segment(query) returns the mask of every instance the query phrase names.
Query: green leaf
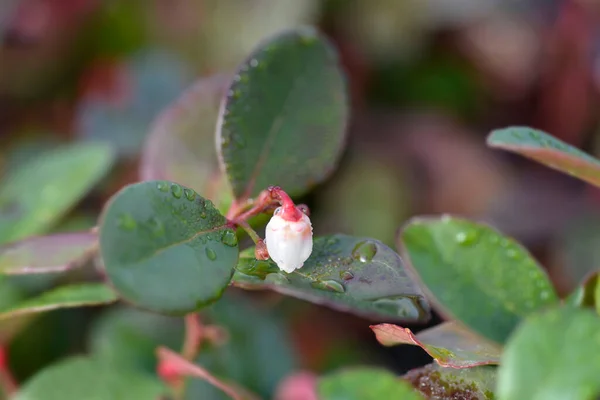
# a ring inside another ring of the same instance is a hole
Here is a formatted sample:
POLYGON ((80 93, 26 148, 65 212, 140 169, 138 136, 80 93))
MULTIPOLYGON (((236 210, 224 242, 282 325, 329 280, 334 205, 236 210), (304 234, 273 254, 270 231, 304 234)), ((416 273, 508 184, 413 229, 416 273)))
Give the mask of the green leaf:
POLYGON ((42 233, 48 230, 106 174, 114 159, 113 151, 108 146, 97 144, 76 144, 46 152, 22 166, 5 178, 0 189, 0 243, 15 241, 31 235, 42 233))
POLYGON ((595 301, 596 309, 599 315, 600 315, 600 285, 598 279, 597 280, 595 294, 595 301))
POLYGON ((148 181, 127 186, 113 197, 102 213, 100 228, 100 247, 108 277, 123 298, 143 308, 166 314, 182 315, 197 310, 218 299, 230 282, 238 256, 238 241, 234 231, 210 200, 206 200, 191 189, 166 181, 148 181))
POLYGON ((600 396, 600 326, 600 318, 591 310, 574 309, 566 307, 551 310, 530 317, 518 328, 506 345, 498 375, 498 399, 503 400, 519 400, 523 399, 540 400, 590 400, 600 396))
POLYGON ((600 286, 600 278, 599 280, 600 271, 596 271, 588 275, 584 280, 564 301, 566 305, 581 308, 596 308, 598 305, 598 300, 597 291, 600 286))
POLYGON ((416 389, 428 399, 470 399, 491 400, 495 399, 493 391, 496 385, 497 368, 488 366, 458 369, 454 368, 445 368, 435 364, 430 364, 426 366, 409 371, 403 378, 409 381, 413 386, 416 389))
POLYGON ((490 147, 498 148, 513 152, 532 159, 547 166, 578 178, 596 186, 600 186, 600 161, 586 153, 542 131, 526 127, 510 127, 493 131, 488 137, 487 142, 490 147))
POLYGON ((33 274, 56 272, 62 272, 82 265, 85 260, 95 248, 97 241, 97 234, 90 232, 56 234, 48 236, 33 237, 16 242, 0 246, 0 273, 8 275, 33 274))
POLYGON ((13 400, 80 400, 84 399, 103 400, 157 399, 162 395, 166 394, 167 390, 158 379, 153 377, 122 368, 117 365, 103 363, 97 360, 80 356, 65 359, 43 370, 24 384, 13 400))
POLYGON ((335 372, 327 375, 319 379, 317 386, 317 392, 320 400, 378 400, 382 399, 399 400, 416 400, 423 399, 408 383, 397 377, 388 371, 379 368, 355 367, 335 372))
POLYGON ((184 331, 184 324, 181 318, 171 317, 127 307, 111 308, 103 313, 93 324, 89 341, 89 348, 93 355, 109 364, 124 366, 136 368, 149 373, 155 373, 157 364, 157 360, 155 352, 158 346, 165 346, 178 351, 183 343, 184 331))
POLYGON ((241 257, 233 279, 233 285, 248 289, 269 289, 318 304, 323 304, 338 310, 379 319, 407 321, 427 321, 430 316, 430 309, 421 291, 406 273, 401 259, 393 250, 376 240, 340 235, 315 238, 311 255, 302 268, 290 274, 282 273, 272 260, 260 261, 255 259, 251 248, 246 257, 241 257))
MULTIPOLYGON (((282 320, 274 315, 272 308, 263 308, 244 297, 227 295, 209 308, 203 314, 203 321, 224 328, 227 333, 227 340, 219 345, 204 344, 196 362, 212 373, 229 382, 233 382, 244 387, 265 399, 272 399, 277 385, 288 375, 294 372, 298 367, 298 361, 291 338, 282 320)), ((214 400, 226 400, 230 399, 219 390, 204 381, 192 379, 188 381, 185 398, 191 400, 199 399, 214 400)))
POLYGON ((51 290, 33 298, 28 299, 14 305, 9 306, 0 310, 0 320, 28 314, 36 313, 63 308, 69 308, 102 305, 112 303, 117 300, 117 296, 110 288, 103 284, 90 283, 88 284, 75 284, 61 287, 51 290))
POLYGON ((285 32, 261 44, 240 67, 234 78, 222 109, 219 123, 217 143, 221 153, 222 169, 227 173, 236 199, 252 197, 270 185, 280 185, 293 197, 305 192, 312 186, 324 180, 333 170, 343 148, 348 115, 348 105, 346 84, 340 68, 336 52, 328 41, 310 27, 285 32))
POLYGON ((391 324, 382 324, 371 326, 379 342, 385 346, 392 346, 402 344, 416 345, 424 349, 441 367, 464 368, 469 368, 482 365, 499 363, 501 351, 500 347, 474 334, 455 322, 447 322, 422 331, 415 336, 408 328, 404 328, 391 324))
POLYGON ((425 286, 434 298, 438 309, 480 334, 502 344, 522 318, 541 308, 557 302, 557 296, 546 274, 524 247, 488 226, 462 219, 445 216, 441 218, 415 218, 404 227, 400 236, 400 245, 425 286))
POLYGON ((142 180, 168 180, 177 182, 204 193, 208 188, 211 176, 217 171, 217 159, 214 146, 206 146, 214 140, 216 122, 218 118, 219 108, 221 100, 226 91, 231 79, 229 75, 220 74, 200 79, 159 115, 152 125, 144 146, 140 163, 140 175, 142 180))

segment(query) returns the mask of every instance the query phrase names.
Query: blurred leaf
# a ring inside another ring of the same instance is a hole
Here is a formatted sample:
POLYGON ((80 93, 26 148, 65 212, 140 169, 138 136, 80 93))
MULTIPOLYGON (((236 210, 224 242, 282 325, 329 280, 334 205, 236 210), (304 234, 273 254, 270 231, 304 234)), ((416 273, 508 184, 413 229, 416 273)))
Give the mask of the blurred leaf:
POLYGON ((285 32, 261 44, 240 67, 234 78, 221 113, 218 129, 217 145, 220 149, 223 169, 228 175, 234 194, 238 198, 253 197, 270 185, 280 185, 292 196, 303 194, 312 186, 324 180, 332 171, 341 153, 344 142, 348 113, 346 86, 338 62, 336 52, 326 39, 309 27, 285 32))
POLYGON ((414 218, 402 230, 399 243, 423 283, 435 298, 437 308, 482 335, 499 343, 503 343, 523 317, 541 308, 557 302, 557 296, 546 274, 524 248, 516 242, 502 235, 490 227, 462 219, 445 216, 441 218, 414 218))
POLYGON ((567 307, 551 310, 528 318, 512 335, 505 348, 498 374, 498 399, 503 400, 541 399, 548 400, 580 399, 585 400, 597 398, 600 394, 600 320, 591 310, 572 309, 567 307))
POLYGON ((378 400, 382 399, 399 400, 414 400, 423 399, 410 385, 386 370, 377 368, 359 367, 355 367, 342 370, 329 374, 319 379, 317 386, 318 395, 320 400, 378 400))
MULTIPOLYGON (((15 305, 23 301, 25 297, 23 291, 6 277, 4 276, 0 276, 0 310, 9 309, 15 305)), ((22 317, 5 320, 0 320, 0 343, 7 343, 26 326, 29 321, 31 316, 20 316, 22 317)))
POLYGON ((402 344, 416 345, 424 349, 441 367, 468 368, 488 364, 498 364, 501 353, 501 348, 474 334, 455 322, 447 322, 423 331, 415 336, 408 328, 404 328, 391 324, 382 324, 371 326, 379 342, 385 346, 392 346, 402 344))
POLYGON ((596 309, 598 313, 599 315, 600 313, 600 285, 598 282, 598 278, 597 280, 595 293, 595 297, 596 309))
POLYGON ((0 320, 11 318, 27 314, 43 312, 63 308, 67 308, 102 305, 112 303, 118 299, 115 293, 108 287, 104 284, 90 283, 88 284, 76 284, 60 287, 44 293, 36 297, 25 300, 0 310, 0 320))
POLYGON ((113 161, 113 154, 108 146, 97 144, 75 144, 47 152, 29 162, 7 176, 0 187, 0 243, 4 243, 19 240, 31 235, 43 233, 59 220, 62 215, 86 194, 107 172, 113 161))
POLYGON ((155 374, 157 361, 155 353, 156 348, 161 345, 176 350, 180 348, 183 341, 184 331, 183 319, 179 318, 169 317, 132 308, 121 307, 108 310, 94 321, 89 340, 90 351, 96 358, 104 361, 108 364, 137 368, 151 374, 155 374))
POLYGON ((458 369, 454 368, 444 368, 434 363, 426 366, 409 371, 403 378, 407 380, 428 399, 468 399, 491 400, 495 398, 493 393, 496 383, 497 368, 488 366, 458 369))
MULTIPOLYGON (((228 334, 228 340, 220 345, 203 345, 197 363, 212 373, 230 382, 234 382, 265 398, 271 398, 278 383, 298 367, 293 345, 282 320, 274 316, 272 310, 262 308, 240 296, 226 296, 206 310, 206 320, 225 329, 228 334)), ((229 399, 221 391, 203 381, 189 379, 185 399, 222 400, 229 399)))
POLYGON ((154 118, 178 96, 187 85, 189 80, 186 66, 172 54, 159 50, 147 50, 137 54, 125 65, 117 65, 112 89, 107 98, 99 95, 92 88, 78 104, 76 120, 78 132, 87 140, 108 142, 116 148, 120 157, 133 157, 139 153, 154 118))
POLYGON ((176 182, 202 192, 206 191, 212 174, 216 171, 217 159, 214 146, 210 145, 214 140, 217 119, 221 100, 232 78, 228 75, 215 75, 199 80, 187 90, 173 103, 160 114, 153 124, 143 149, 140 166, 140 176, 142 180, 168 180, 176 182))
POLYGON ((95 248, 97 241, 97 234, 89 232, 81 232, 79 233, 68 233, 45 236, 33 237, 16 242, 0 246, 0 273, 8 275, 31 274, 36 274, 52 272, 62 272, 79 267, 95 248))
POLYGON ((251 249, 239 261, 233 280, 234 285, 247 289, 256 289, 267 288, 283 294, 303 299, 318 304, 323 304, 338 310, 378 319, 398 320, 407 322, 426 321, 430 318, 430 309, 421 291, 407 275, 400 258, 393 250, 376 240, 339 235, 315 238, 312 254, 301 269, 290 274, 282 273, 272 260, 260 261, 255 259, 251 249))
POLYGON ((569 174, 596 186, 600 186, 600 161, 586 153, 577 149, 542 131, 526 127, 511 127, 493 131, 488 137, 487 142, 490 147, 498 148, 517 153, 534 160, 556 170, 569 174))
POLYGON ((113 197, 102 213, 100 227, 100 247, 107 274, 117 290, 123 298, 143 308, 161 313, 182 315, 199 309, 220 298, 231 279, 238 256, 238 242, 234 231, 210 200, 206 200, 191 189, 166 181, 148 181, 127 186, 113 197))
POLYGON ((597 293, 598 289, 600 286, 600 278, 599 280, 600 271, 597 271, 590 274, 565 300, 566 304, 573 307, 586 308, 591 308, 600 307, 599 300, 597 293))
POLYGON ((80 400, 85 399, 104 400, 157 399, 162 395, 166 394, 167 390, 158 379, 137 373, 131 370, 121 368, 117 365, 106 364, 90 358, 79 356, 75 356, 60 361, 43 370, 24 384, 13 400, 80 400))

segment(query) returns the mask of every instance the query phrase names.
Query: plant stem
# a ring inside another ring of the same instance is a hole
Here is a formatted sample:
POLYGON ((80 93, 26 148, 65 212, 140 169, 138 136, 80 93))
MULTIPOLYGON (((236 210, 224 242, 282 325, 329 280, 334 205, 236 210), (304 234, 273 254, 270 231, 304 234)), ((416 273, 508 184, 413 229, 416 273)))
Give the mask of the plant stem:
POLYGON ((256 245, 263 241, 262 240, 255 230, 244 220, 234 220, 233 223, 239 226, 246 232, 256 245))
POLYGON ((196 357, 200 349, 203 335, 203 326, 198 313, 190 313, 185 316, 185 337, 183 347, 181 353, 186 360, 193 361, 196 357))
POLYGON ((0 385, 4 390, 5 394, 10 397, 18 390, 18 386, 9 368, 8 363, 8 359, 5 346, 0 346, 0 385))

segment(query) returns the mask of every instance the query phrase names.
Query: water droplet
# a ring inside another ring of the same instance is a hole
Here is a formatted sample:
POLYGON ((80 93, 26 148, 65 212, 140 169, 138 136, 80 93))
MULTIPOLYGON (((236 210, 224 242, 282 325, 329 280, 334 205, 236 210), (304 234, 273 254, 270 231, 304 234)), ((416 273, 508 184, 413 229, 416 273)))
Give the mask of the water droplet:
POLYGON ((237 236, 234 231, 229 230, 227 230, 223 232, 221 240, 223 244, 233 247, 237 245, 238 244, 238 240, 237 236))
POLYGON ((281 273, 277 272, 278 273, 271 273, 267 274, 264 280, 268 283, 280 284, 284 284, 289 283, 289 281, 287 277, 281 273))
POLYGON ((205 219, 206 219, 207 215, 206 212, 202 211, 200 214, 200 218, 205 219))
POLYGON ((332 236, 327 239, 326 244, 329 246, 333 246, 339 243, 339 239, 335 237, 332 236))
POLYGON ((471 231, 462 231, 457 233, 455 237, 456 242, 464 246, 469 246, 473 244, 477 241, 478 237, 478 233, 474 230, 469 230, 471 231))
POLYGON ((354 274, 352 272, 348 271, 344 271, 340 272, 340 278, 344 280, 344 281, 348 281, 354 278, 354 274))
POLYGON ((250 67, 257 67, 259 63, 258 60, 254 59, 253 59, 251 60, 250 61, 250 67))
POLYGON ((178 199, 181 198, 182 194, 183 194, 183 190, 181 186, 177 184, 171 184, 171 192, 174 197, 178 199))
POLYGON ((346 292, 344 286, 340 283, 334 280, 324 280, 322 281, 314 281, 311 283, 311 287, 322 290, 330 291, 338 293, 342 293, 346 292))
POLYGON ((547 300, 550 296, 550 292, 546 290, 542 290, 544 291, 541 291, 540 296, 542 300, 547 300))
POLYGON ((167 183, 163 182, 158 182, 157 185, 158 190, 162 191, 163 192, 167 192, 169 189, 169 187, 167 183))
POLYGON ((136 229, 137 225, 137 223, 135 219, 134 219, 132 215, 123 213, 119 216, 118 221, 118 225, 121 229, 129 231, 136 229))
POLYGON ((495 235, 491 235, 493 236, 490 236, 489 241, 493 244, 495 244, 499 242, 499 238, 495 235))
POLYGON ((160 220, 154 217, 149 220, 147 224, 150 229, 150 230, 155 237, 165 236, 165 231, 164 226, 160 220))
POLYGON ((517 260, 521 258, 521 254, 515 249, 508 249, 506 253, 508 257, 512 259, 517 260))
POLYGON ((385 297, 374 300, 372 304, 383 312, 404 318, 417 319, 425 318, 429 314, 428 311, 429 307, 422 297, 417 295, 411 296, 397 296, 385 297))
POLYGON ((217 256, 216 252, 212 249, 210 247, 206 247, 205 250, 206 255, 208 259, 212 261, 216 260, 217 256))
POLYGON ((196 197, 196 193, 194 190, 187 188, 185 189, 184 190, 184 194, 186 198, 190 201, 193 201, 196 197))
POLYGON ((363 262, 370 262, 375 256, 377 251, 377 247, 375 243, 370 241, 364 241, 358 243, 354 248, 352 252, 353 257, 363 262))

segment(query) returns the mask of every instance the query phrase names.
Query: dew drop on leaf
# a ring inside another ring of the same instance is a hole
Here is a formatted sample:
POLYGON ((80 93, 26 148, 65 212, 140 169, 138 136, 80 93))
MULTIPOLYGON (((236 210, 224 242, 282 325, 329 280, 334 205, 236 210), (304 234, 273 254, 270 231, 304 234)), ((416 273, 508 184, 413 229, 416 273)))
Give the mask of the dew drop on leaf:
POLYGON ((238 240, 237 236, 233 231, 227 230, 223 232, 223 234, 221 240, 225 245, 233 247, 237 245, 238 244, 238 240))
POLYGON ((339 293, 343 293, 345 292, 345 288, 341 283, 334 280, 325 280, 321 281, 315 281, 311 283, 311 287, 318 289, 323 290, 339 293))
POLYGON ((460 244, 465 246, 469 246, 473 244, 477 241, 478 237, 478 233, 475 231, 462 231, 458 233, 457 233, 455 237, 456 242, 460 244))
POLYGON ((185 189, 184 190, 184 194, 186 198, 190 201, 193 201, 196 197, 196 193, 194 190, 187 188, 185 189))
POLYGON ((209 260, 213 261, 217 259, 217 255, 215 251, 209 247, 206 247, 205 250, 206 255, 209 260))
POLYGON ((167 183, 163 182, 158 182, 157 185, 157 189, 163 192, 167 192, 169 189, 169 187, 167 183))
POLYGON ((344 280, 344 281, 348 281, 354 278, 354 274, 352 272, 348 271, 344 271, 340 272, 340 278, 344 280))
POLYGON ((133 217, 129 214, 122 214, 118 219, 118 225, 121 229, 129 231, 136 229, 137 225, 137 223, 133 217))
POLYGON ((363 262, 369 262, 373 259, 376 254, 377 250, 375 243, 368 241, 364 241, 358 243, 355 247, 352 252, 353 257, 363 262))
POLYGON ((181 186, 177 184, 172 184, 171 187, 171 191, 173 196, 178 199, 181 198, 182 194, 183 194, 183 190, 181 186))
POLYGON ((268 283, 280 284, 284 284, 289 283, 289 281, 287 277, 280 273, 271 273, 267 274, 264 280, 268 283))

